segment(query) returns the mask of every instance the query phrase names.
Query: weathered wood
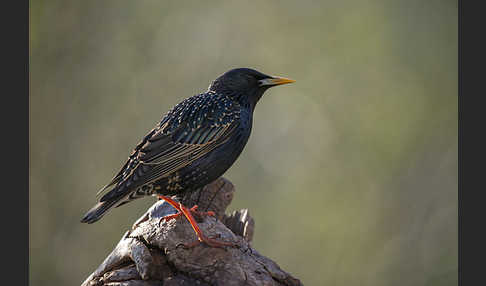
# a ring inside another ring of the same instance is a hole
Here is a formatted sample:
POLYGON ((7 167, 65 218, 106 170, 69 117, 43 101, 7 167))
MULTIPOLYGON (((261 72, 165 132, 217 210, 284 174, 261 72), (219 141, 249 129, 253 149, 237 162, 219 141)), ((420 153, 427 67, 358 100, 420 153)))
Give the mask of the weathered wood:
POLYGON ((205 216, 199 219, 199 225, 206 236, 235 243, 236 247, 212 248, 202 243, 192 248, 186 248, 182 245, 198 240, 187 220, 183 217, 165 221, 160 218, 176 212, 170 205, 162 201, 156 202, 134 225, 132 230, 126 232, 116 247, 100 266, 85 280, 82 286, 141 286, 164 285, 285 285, 289 286, 302 285, 300 281, 281 269, 275 262, 259 254, 250 244, 253 237, 254 222, 246 208, 226 216, 225 211, 231 202, 235 190, 233 184, 224 178, 220 178, 199 191, 191 194, 182 200, 185 206, 190 207, 197 203, 199 211, 211 210, 217 213, 215 217, 205 216))

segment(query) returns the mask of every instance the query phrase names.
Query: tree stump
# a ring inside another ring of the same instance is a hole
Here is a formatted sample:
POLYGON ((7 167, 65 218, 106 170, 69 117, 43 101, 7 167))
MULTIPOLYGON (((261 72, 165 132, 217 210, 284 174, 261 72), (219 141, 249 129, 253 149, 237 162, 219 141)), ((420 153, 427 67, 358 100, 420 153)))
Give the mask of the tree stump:
POLYGON ((196 241, 197 237, 189 223, 183 216, 166 221, 160 218, 177 212, 168 204, 161 200, 157 202, 139 219, 135 223, 131 230, 127 231, 113 251, 93 273, 83 282, 82 286, 147 286, 162 285, 166 286, 181 285, 230 285, 303 285, 300 281, 281 269, 276 263, 258 253, 250 244, 253 236, 254 222, 246 208, 226 215, 225 211, 231 202, 235 191, 233 184, 226 179, 220 178, 199 191, 190 194, 181 201, 185 206, 191 207, 197 203, 199 211, 214 211, 216 216, 206 216, 199 218, 198 224, 205 235, 220 240, 235 243, 235 247, 216 248, 210 247, 203 243, 191 248, 185 248, 183 245, 196 241))

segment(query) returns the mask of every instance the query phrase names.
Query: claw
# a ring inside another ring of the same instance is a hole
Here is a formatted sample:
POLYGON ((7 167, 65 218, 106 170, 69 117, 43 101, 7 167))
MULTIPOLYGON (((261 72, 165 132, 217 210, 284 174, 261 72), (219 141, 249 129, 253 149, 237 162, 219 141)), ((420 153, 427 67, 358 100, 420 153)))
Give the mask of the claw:
POLYGON ((227 246, 234 247, 238 246, 235 243, 222 241, 207 237, 203 234, 194 218, 191 213, 201 216, 207 215, 210 216, 215 216, 215 213, 213 211, 201 212, 197 211, 197 204, 190 209, 187 208, 180 203, 176 202, 170 198, 163 196, 158 196, 167 202, 179 212, 176 214, 163 217, 159 223, 163 220, 165 221, 174 218, 184 215, 191 225, 197 236, 198 240, 194 242, 185 244, 184 245, 185 248, 191 248, 196 246, 203 242, 212 247, 216 247, 223 248, 227 246))

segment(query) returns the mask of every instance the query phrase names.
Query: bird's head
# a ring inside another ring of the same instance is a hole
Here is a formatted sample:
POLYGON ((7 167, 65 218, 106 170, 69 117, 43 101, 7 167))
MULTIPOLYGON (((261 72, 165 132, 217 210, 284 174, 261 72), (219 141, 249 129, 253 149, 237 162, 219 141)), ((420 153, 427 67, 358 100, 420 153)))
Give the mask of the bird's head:
POLYGON ((227 94, 239 101, 246 101, 250 103, 254 106, 262 96, 265 91, 269 88, 279 85, 295 82, 294 80, 276 76, 267 75, 253 69, 247 68, 236 68, 226 72, 220 76, 209 86, 209 90, 219 93, 227 94))

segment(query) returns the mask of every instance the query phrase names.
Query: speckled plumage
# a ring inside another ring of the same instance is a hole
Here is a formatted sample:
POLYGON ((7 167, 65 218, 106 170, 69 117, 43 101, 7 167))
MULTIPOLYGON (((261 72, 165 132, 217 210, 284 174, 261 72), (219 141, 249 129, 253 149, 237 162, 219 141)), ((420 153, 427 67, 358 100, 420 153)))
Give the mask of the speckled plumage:
POLYGON ((156 194, 165 195, 181 195, 204 186, 221 176, 237 159, 247 142, 251 131, 253 110, 258 100, 271 85, 262 85, 261 80, 275 78, 250 69, 234 69, 224 74, 212 83, 206 92, 187 98, 170 110, 156 127, 151 130, 134 149, 125 164, 111 182, 100 191, 101 197, 98 202, 85 216, 81 222, 91 223, 98 220, 105 212, 113 207, 119 206, 139 197, 156 194))

